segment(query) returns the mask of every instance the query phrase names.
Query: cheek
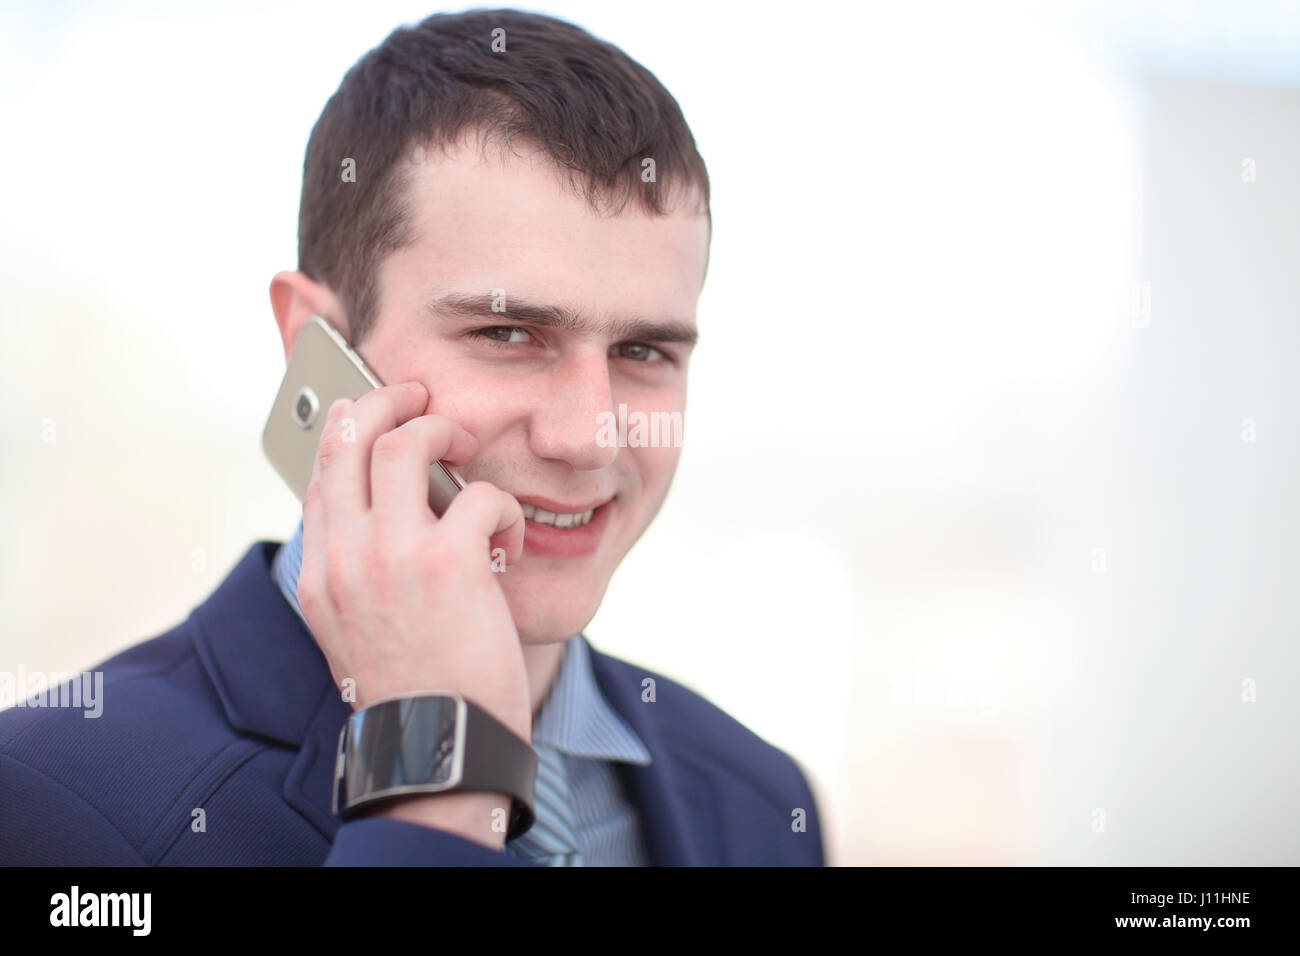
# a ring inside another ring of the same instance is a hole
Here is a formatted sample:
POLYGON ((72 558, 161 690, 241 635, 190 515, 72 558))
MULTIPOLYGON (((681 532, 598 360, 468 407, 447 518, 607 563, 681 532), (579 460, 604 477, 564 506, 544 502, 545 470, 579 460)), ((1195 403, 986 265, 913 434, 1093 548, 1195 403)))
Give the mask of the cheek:
POLYGON ((485 388, 483 382, 463 375, 447 374, 426 383, 433 393, 432 411, 458 422, 482 441, 490 439, 513 406, 509 392, 496 386, 485 388))
POLYGON ((673 447, 635 449, 632 458, 633 468, 643 487, 643 491, 648 498, 658 500, 662 498, 675 472, 680 456, 681 449, 673 447))

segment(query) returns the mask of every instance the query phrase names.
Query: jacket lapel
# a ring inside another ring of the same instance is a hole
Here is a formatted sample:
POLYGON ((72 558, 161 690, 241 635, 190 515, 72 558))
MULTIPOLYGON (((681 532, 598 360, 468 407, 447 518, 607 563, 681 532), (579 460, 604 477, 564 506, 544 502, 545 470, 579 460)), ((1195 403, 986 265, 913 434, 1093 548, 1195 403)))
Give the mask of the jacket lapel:
POLYGON ((617 767, 640 813, 650 860, 656 866, 722 865, 719 811, 713 782, 702 772, 683 759, 673 744, 680 746, 683 736, 672 731, 671 718, 682 711, 663 697, 668 690, 660 679, 655 702, 642 701, 642 680, 653 675, 591 648, 591 659, 596 678, 608 702, 633 729, 651 753, 652 762, 645 766, 620 762, 617 767))
POLYGON ((250 549, 217 590, 191 616, 195 645, 232 726, 244 733, 259 735, 300 750, 281 790, 285 799, 331 841, 341 821, 332 813, 332 782, 338 735, 351 710, 338 691, 314 638, 281 593, 271 574, 271 563, 280 544, 261 540, 250 549))
MULTIPOLYGON (((331 810, 337 737, 352 709, 339 693, 316 642, 274 582, 270 568, 279 542, 257 541, 214 593, 191 614, 190 623, 197 652, 213 683, 228 720, 238 731, 261 736, 300 749, 282 789, 283 798, 331 842, 341 822, 331 810)), ((670 718, 680 710, 667 701, 641 702, 642 673, 629 664, 594 650, 588 641, 595 676, 607 701, 640 737, 653 758, 648 766, 617 762, 617 769, 640 813, 650 860, 655 866, 718 865, 722 862, 715 790, 706 773, 676 756, 670 742, 683 739, 670 725, 670 718)))

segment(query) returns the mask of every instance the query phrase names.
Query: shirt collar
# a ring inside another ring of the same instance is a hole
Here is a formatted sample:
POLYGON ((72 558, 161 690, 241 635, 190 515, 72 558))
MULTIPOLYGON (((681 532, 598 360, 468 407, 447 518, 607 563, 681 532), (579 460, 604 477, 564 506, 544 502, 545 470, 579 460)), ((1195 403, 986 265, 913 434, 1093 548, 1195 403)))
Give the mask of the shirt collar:
MULTIPOLYGON (((651 764, 651 755, 641 739, 610 705, 600 690, 591 661, 591 649, 583 634, 567 639, 563 658, 549 693, 534 721, 532 739, 575 757, 616 761, 645 765, 651 764)), ((306 625, 297 597, 297 582, 301 570, 303 525, 300 519, 294 535, 280 547, 271 571, 286 600, 306 625)))

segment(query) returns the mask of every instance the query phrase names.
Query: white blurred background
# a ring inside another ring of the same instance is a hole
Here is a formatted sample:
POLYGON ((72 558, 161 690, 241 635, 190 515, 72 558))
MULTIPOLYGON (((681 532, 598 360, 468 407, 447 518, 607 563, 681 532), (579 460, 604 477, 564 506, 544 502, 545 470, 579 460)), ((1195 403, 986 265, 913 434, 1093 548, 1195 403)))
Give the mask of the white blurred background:
MULTIPOLYGON (((655 73, 680 101, 713 177, 715 234, 692 377, 686 453, 666 509, 623 566, 588 634, 596 646, 682 680, 800 760, 814 783, 834 864, 1299 864, 1296 670, 1300 357, 1300 11, 1295 4, 613 4, 594 0, 537 5, 617 44, 655 73)), ((0 669, 78 670, 181 621, 256 540, 292 534, 299 506, 260 454, 260 432, 284 365, 266 290, 275 271, 294 267, 301 164, 310 128, 349 65, 394 29, 440 9, 412 2, 8 3, 0 13, 0 318, 0 669)))

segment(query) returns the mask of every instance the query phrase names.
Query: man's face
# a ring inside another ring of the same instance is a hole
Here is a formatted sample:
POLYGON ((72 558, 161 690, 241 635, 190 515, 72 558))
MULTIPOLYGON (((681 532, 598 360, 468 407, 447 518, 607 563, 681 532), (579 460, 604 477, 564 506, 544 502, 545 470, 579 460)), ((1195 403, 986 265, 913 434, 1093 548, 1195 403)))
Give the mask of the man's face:
POLYGON ((557 515, 559 525, 594 515, 582 527, 548 527, 546 514, 526 522, 524 556, 498 576, 523 641, 541 643, 566 639, 584 628, 596 612, 613 572, 663 504, 679 458, 680 447, 611 447, 608 420, 624 404, 631 427, 639 414, 684 412, 691 341, 695 313, 707 260, 708 220, 683 202, 668 216, 645 215, 632 200, 618 217, 597 215, 544 158, 461 148, 446 155, 431 150, 415 165, 411 183, 416 241, 385 259, 380 270, 380 310, 375 326, 357 350, 385 383, 420 380, 433 396, 429 412, 446 415, 474 434, 479 443, 475 459, 457 469, 467 481, 487 480, 529 505, 557 515), (524 306, 562 309, 580 320, 579 325, 546 324, 524 306))

